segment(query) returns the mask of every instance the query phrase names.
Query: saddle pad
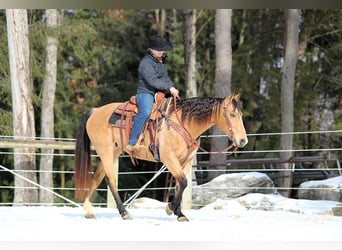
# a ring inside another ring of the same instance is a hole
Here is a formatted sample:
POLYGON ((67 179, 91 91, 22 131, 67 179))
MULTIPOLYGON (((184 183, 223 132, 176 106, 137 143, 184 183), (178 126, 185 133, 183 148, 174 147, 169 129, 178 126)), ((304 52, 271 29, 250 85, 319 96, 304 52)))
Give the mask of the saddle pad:
MULTIPOLYGON (((113 112, 109 119, 109 124, 113 126, 120 126, 121 115, 114 112, 113 112)), ((125 126, 125 117, 122 122, 122 125, 125 126)))

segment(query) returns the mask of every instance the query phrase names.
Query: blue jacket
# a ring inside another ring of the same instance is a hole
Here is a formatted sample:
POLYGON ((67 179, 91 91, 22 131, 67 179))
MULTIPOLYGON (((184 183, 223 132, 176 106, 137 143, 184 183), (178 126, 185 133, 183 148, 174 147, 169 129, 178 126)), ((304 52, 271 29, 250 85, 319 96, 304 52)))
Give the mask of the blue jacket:
POLYGON ((166 60, 166 56, 164 55, 163 59, 161 64, 149 51, 141 61, 139 67, 138 71, 139 75, 139 85, 137 89, 137 93, 151 93, 153 96, 157 91, 161 91, 166 93, 170 93, 169 89, 174 86, 174 84, 168 75, 168 72, 166 60))

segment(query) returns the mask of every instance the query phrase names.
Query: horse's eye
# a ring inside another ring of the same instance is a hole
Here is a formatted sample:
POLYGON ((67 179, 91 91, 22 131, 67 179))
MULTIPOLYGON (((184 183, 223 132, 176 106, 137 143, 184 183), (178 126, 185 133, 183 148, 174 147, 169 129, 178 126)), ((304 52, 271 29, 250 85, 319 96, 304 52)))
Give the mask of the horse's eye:
POLYGON ((235 114, 231 113, 230 116, 231 118, 235 118, 237 116, 235 114))

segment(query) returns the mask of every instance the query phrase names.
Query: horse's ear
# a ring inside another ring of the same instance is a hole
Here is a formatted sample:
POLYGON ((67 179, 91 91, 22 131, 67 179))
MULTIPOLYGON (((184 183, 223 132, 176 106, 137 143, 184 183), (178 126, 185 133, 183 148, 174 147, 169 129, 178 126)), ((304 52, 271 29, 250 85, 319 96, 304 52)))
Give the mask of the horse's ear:
POLYGON ((241 99, 240 98, 240 93, 239 93, 235 95, 234 96, 233 98, 237 100, 241 99))
POLYGON ((231 101, 234 99, 238 101, 240 98, 240 94, 231 94, 226 98, 229 99, 231 101))

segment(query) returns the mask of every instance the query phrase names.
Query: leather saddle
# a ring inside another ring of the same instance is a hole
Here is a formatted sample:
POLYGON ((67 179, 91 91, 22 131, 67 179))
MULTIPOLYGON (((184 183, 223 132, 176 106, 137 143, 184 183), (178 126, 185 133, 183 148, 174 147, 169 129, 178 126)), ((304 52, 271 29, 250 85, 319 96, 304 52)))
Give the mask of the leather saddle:
MULTIPOLYGON (((123 103, 114 110, 108 122, 113 126, 120 128, 121 144, 123 145, 123 129, 125 129, 125 134, 127 141, 130 136, 131 131, 135 116, 138 114, 139 109, 136 102, 136 96, 132 96, 129 100, 123 103)), ((155 141, 157 133, 158 125, 158 120, 163 117, 163 113, 167 108, 168 104, 168 100, 163 92, 157 92, 155 95, 155 101, 153 105, 151 114, 143 132, 146 128, 149 132, 150 140, 153 145, 154 150, 153 154, 157 157, 155 141)), ((146 146, 151 146, 150 144, 146 146)))
MULTIPOLYGON (((128 119, 129 120, 133 120, 136 115, 138 114, 139 110, 139 109, 136 102, 136 96, 132 96, 129 100, 123 103, 114 110, 110 118, 109 119, 109 123, 113 126, 119 126, 119 127, 123 126, 127 128, 125 124, 129 123, 128 119)), ((162 117, 162 111, 165 110, 166 106, 167 99, 165 98, 165 94, 162 92, 157 92, 155 95, 155 101, 153 105, 151 114, 149 120, 153 121, 162 117)), ((132 127, 128 127, 129 131, 132 127)))

